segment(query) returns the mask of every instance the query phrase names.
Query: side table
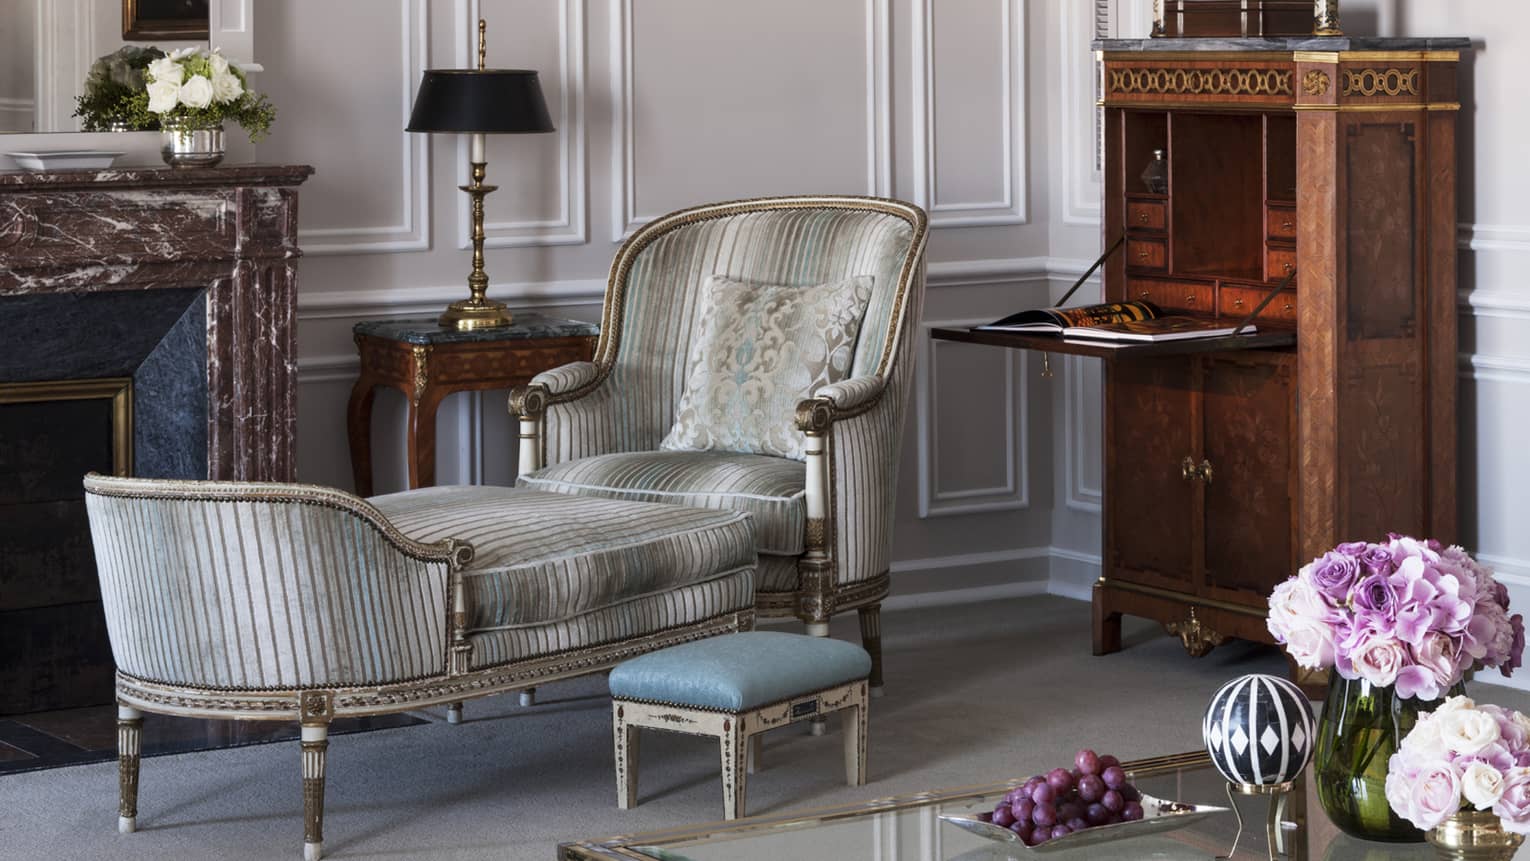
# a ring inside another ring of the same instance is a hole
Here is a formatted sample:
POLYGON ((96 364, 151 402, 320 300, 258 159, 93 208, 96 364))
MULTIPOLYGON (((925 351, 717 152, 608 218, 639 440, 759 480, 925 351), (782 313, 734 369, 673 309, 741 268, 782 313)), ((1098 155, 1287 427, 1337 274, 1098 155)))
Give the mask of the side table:
POLYGON ((371 419, 376 387, 384 386, 398 390, 408 399, 408 485, 410 489, 435 485, 435 423, 438 405, 452 393, 507 388, 526 383, 537 373, 570 362, 590 360, 600 327, 594 324, 518 311, 511 326, 471 331, 442 329, 434 319, 363 321, 353 329, 360 356, 360 375, 349 398, 347 427, 356 494, 369 497, 373 492, 371 449, 371 419))

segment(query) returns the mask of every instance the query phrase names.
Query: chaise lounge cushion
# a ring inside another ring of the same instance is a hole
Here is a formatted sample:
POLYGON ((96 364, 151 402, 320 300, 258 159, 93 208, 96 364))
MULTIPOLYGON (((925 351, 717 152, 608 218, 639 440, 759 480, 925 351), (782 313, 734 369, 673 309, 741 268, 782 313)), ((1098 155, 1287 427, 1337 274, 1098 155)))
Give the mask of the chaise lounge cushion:
POLYGON ((519 487, 569 494, 743 512, 753 515, 756 544, 760 553, 793 556, 803 553, 806 515, 805 492, 806 471, 803 462, 765 455, 706 451, 647 451, 598 455, 559 463, 518 478, 519 487))
POLYGON ((476 556, 463 572, 469 631, 476 634, 545 625, 587 616, 599 619, 602 611, 619 604, 661 606, 669 592, 700 590, 711 581, 729 581, 728 593, 747 589, 756 558, 751 526, 747 514, 596 498, 584 498, 512 488, 483 486, 426 488, 369 499, 402 533, 425 543, 453 537, 473 544, 476 556))

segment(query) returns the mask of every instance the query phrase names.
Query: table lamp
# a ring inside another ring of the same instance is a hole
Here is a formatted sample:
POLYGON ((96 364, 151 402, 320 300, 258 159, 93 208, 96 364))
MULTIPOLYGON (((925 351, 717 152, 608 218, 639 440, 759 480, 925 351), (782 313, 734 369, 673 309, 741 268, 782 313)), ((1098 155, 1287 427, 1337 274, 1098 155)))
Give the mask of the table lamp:
POLYGON ((541 133, 555 131, 535 70, 486 69, 486 21, 478 21, 478 69, 427 70, 422 77, 406 131, 462 133, 470 134, 471 185, 458 186, 471 197, 473 264, 468 280, 470 298, 451 304, 438 320, 441 326, 462 331, 510 325, 511 315, 505 304, 484 298, 489 281, 484 268, 484 197, 497 187, 483 184, 486 173, 485 135, 493 133, 541 133))

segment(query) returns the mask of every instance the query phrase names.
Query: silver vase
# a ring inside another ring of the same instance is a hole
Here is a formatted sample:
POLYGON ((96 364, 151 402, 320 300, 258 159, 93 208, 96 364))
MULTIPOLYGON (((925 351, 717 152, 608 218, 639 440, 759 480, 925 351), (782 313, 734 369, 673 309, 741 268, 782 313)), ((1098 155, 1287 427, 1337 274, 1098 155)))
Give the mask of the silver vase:
POLYGON ((222 161, 225 151, 224 132, 221 126, 210 128, 199 128, 169 127, 163 129, 161 153, 164 161, 172 167, 211 167, 222 161))

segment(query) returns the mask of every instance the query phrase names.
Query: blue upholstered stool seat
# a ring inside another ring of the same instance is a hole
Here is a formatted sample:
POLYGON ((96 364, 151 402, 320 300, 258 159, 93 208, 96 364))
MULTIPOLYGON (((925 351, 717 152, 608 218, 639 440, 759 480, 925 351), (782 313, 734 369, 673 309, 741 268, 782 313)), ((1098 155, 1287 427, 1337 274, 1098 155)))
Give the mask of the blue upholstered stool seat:
POLYGON ((740 712, 868 677, 872 660, 863 648, 847 641, 778 632, 746 632, 713 637, 652 652, 622 663, 609 674, 610 691, 614 698, 687 706, 728 712, 740 712))

